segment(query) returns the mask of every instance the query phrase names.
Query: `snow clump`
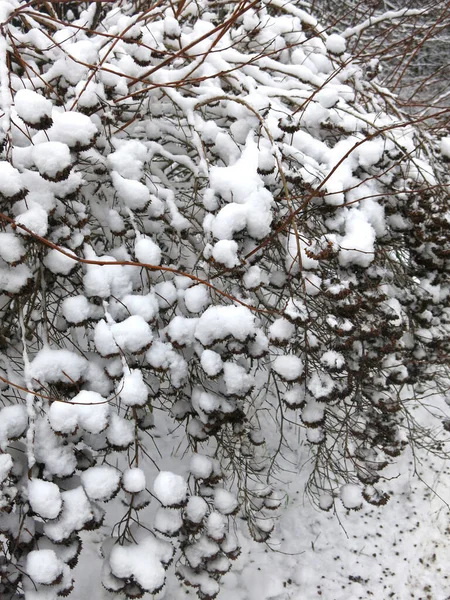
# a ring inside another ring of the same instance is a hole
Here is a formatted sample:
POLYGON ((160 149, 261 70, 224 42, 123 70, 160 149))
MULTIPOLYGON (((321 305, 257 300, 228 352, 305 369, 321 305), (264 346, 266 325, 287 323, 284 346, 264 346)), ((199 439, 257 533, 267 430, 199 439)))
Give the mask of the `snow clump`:
POLYGON ((63 568, 63 564, 54 551, 49 549, 44 549, 42 550, 33 550, 28 554, 26 562, 26 571, 28 575, 35 583, 48 585, 54 583, 59 578, 62 573, 63 568))
POLYGON ((54 519, 59 515, 62 507, 62 500, 59 488, 55 483, 39 479, 31 479, 28 483, 28 499, 32 509, 36 514, 43 518, 54 519))
POLYGON ((187 484, 183 477, 167 471, 161 471, 157 476, 154 482, 153 489, 154 494, 163 506, 172 507, 183 505, 185 503, 187 494, 187 484))

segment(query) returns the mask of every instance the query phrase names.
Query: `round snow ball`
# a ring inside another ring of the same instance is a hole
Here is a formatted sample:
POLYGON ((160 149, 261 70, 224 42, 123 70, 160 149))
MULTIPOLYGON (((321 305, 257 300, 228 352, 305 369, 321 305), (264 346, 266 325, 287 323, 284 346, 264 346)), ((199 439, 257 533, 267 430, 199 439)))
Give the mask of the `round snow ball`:
POLYGON ((189 499, 185 509, 185 514, 188 520, 194 523, 200 523, 207 513, 208 511, 208 505, 202 497, 198 496, 191 496, 189 499))
POLYGON ((442 138, 440 142, 440 146, 441 154, 445 157, 450 159, 450 136, 448 137, 442 138))
POLYGON ((130 493, 136 493, 140 492, 144 490, 146 486, 146 480, 144 472, 139 468, 130 468, 123 472, 122 485, 125 490, 130 493))
POLYGON ((77 405, 57 401, 52 403, 48 412, 48 419, 53 430, 59 433, 69 434, 74 432, 78 426, 78 416, 77 405))
POLYGON ((212 253, 214 260, 228 268, 232 268, 239 264, 240 261, 237 255, 238 249, 238 244, 233 240, 219 240, 214 246, 212 253))
POLYGON ((103 501, 108 500, 113 496, 118 489, 121 477, 121 473, 116 468, 104 465, 89 468, 81 474, 81 481, 87 496, 91 499, 103 501))
POLYGON ((181 511, 176 509, 159 507, 156 512, 154 524, 155 524, 155 529, 160 532, 169 536, 175 535, 180 530, 183 525, 183 519, 182 521, 181 511))
POLYGON ((32 156, 34 162, 41 175, 53 179, 70 167, 72 163, 69 147, 65 144, 60 142, 43 142, 33 147, 32 156))
POLYGON ((77 258, 75 254, 71 251, 65 248, 60 248, 65 252, 74 256, 74 258, 71 258, 65 254, 55 249, 51 249, 45 257, 43 262, 44 262, 45 267, 55 274, 60 275, 68 275, 77 265, 77 258))
POLYGON ((273 370, 282 378, 287 381, 293 381, 298 380, 301 375, 303 371, 303 364, 300 358, 293 355, 286 355, 282 356, 278 356, 275 360, 273 364, 273 370))
POLYGON ((184 299, 186 307, 190 312, 195 313, 199 313, 203 311, 210 303, 210 297, 208 289, 202 285, 196 285, 192 287, 187 289, 184 294, 184 299))
POLYGON ((0 410, 0 443, 1 445, 5 439, 14 439, 20 437, 24 432, 28 424, 28 417, 26 407, 20 404, 7 406, 0 410))
POLYGON ((326 47, 329 52, 333 54, 339 55, 344 53, 346 49, 346 39, 341 36, 337 34, 331 34, 326 41, 326 47))
POLYGON ((191 460, 190 465, 190 471, 196 479, 208 479, 212 473, 213 467, 212 461, 208 457, 198 454, 194 454, 191 460))
POLYGON ((331 494, 325 493, 320 496, 319 501, 319 507, 321 510, 328 511, 332 508, 334 501, 333 502, 333 497, 331 494))
POLYGON ((158 500, 165 506, 178 506, 185 503, 187 492, 187 484, 183 477, 167 471, 163 471, 159 473, 154 482, 153 491, 158 500))
POLYGON ((340 498, 345 508, 355 510, 359 510, 363 503, 363 499, 361 489, 358 485, 352 484, 344 484, 340 489, 340 498))
POLYGON ((26 253, 26 250, 20 237, 13 233, 1 232, 0 235, 0 256, 5 262, 10 263, 15 263, 22 260, 26 253))
POLYGON ((223 515, 217 512, 213 512, 209 514, 207 521, 207 530, 208 536, 215 540, 219 541, 222 540, 226 532, 227 526, 227 518, 223 515))
POLYGON ((62 314, 69 323, 77 324, 86 321, 90 317, 91 311, 91 306, 85 296, 79 295, 80 296, 70 297, 65 299, 62 304, 62 314))
POLYGON ((33 582, 46 585, 51 584, 56 581, 62 572, 63 564, 58 558, 55 552, 49 549, 31 551, 28 555, 26 563, 26 571, 33 582))
POLYGON ((222 488, 216 488, 214 491, 214 505, 217 510, 224 515, 228 515, 233 513, 236 509, 238 505, 238 501, 234 495, 228 491, 222 488))
POLYGON ((81 427, 90 433, 100 433, 106 428, 109 418, 109 406, 107 402, 99 393, 86 390, 82 390, 73 398, 76 408, 78 423, 81 427))
POLYGON ((333 107, 338 103, 339 99, 339 95, 335 88, 325 88, 321 90, 316 94, 316 98, 319 103, 322 107, 327 109, 333 107))
POLYGON ((121 383, 121 388, 119 394, 121 399, 126 406, 141 406, 145 405, 148 399, 148 390, 143 378, 142 372, 138 369, 134 369, 125 375, 121 383))
POLYGON ((141 237, 135 244, 135 255, 137 259, 140 263, 155 265, 159 265, 161 262, 161 251, 160 247, 149 238, 145 237, 141 237))
POLYGON ((80 147, 86 147, 90 145, 98 132, 96 125, 92 121, 90 117, 79 112, 71 111, 66 111, 61 113, 57 113, 53 115, 55 123, 51 131, 51 139, 68 145, 70 147, 76 149, 80 147))
POLYGON ((59 515, 62 507, 62 500, 59 488, 57 485, 51 482, 38 479, 33 479, 28 482, 28 499, 32 509, 36 514, 43 518, 54 519, 59 515))
POLYGON ((260 285, 262 272, 259 266, 254 265, 250 267, 243 277, 243 281, 244 285, 247 289, 255 289, 260 285))
POLYGON ((213 377, 219 374, 223 369, 223 362, 221 357, 218 353, 208 349, 202 352, 200 360, 203 369, 208 376, 213 377))
POLYGON ((14 99, 15 107, 18 115, 26 122, 30 124, 37 124, 44 118, 50 119, 52 112, 52 105, 51 101, 32 90, 23 89, 16 92, 14 99))

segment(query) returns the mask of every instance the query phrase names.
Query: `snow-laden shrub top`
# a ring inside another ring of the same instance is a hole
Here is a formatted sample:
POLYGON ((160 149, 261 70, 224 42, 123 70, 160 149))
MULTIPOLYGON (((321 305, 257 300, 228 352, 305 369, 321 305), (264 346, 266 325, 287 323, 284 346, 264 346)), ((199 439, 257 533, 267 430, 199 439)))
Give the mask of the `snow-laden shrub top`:
POLYGON ((248 5, 190 3, 174 6, 164 2, 141 13, 122 3, 91 3, 50 15, 48 7, 10 0, 0 2, 0 77, 1 103, 0 210, 1 378, 3 407, 0 412, 0 532, 8 538, 9 577, 0 583, 0 595, 23 590, 35 599, 48 597, 49 586, 63 596, 72 588, 70 572, 80 551, 79 531, 103 528, 104 588, 133 597, 161 590, 175 552, 177 575, 207 600, 218 595, 220 578, 240 552, 231 520, 240 510, 255 541, 267 541, 275 524, 269 514, 281 504, 272 477, 283 444, 285 411, 296 425, 313 459, 309 493, 325 511, 339 498, 347 509, 386 502, 382 470, 414 437, 403 388, 443 378, 449 329, 448 294, 448 231, 450 222, 440 157, 449 158, 448 136, 436 141, 403 114, 394 97, 373 78, 372 66, 349 55, 345 38, 324 28, 295 4, 274 0, 248 5), (189 469, 172 458, 186 453, 191 456, 189 469))

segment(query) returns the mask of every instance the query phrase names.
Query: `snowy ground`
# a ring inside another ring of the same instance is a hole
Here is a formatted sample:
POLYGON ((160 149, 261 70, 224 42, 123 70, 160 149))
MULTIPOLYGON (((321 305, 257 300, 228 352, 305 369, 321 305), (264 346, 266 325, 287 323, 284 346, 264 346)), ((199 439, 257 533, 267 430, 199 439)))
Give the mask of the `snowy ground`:
MULTIPOLYGON (((450 598, 450 582, 448 572, 449 536, 448 509, 446 503, 450 498, 450 465, 430 453, 413 456, 409 450, 386 474, 390 479, 383 488, 393 494, 385 507, 375 507, 365 504, 361 511, 347 511, 338 500, 335 512, 325 513, 313 507, 303 492, 307 469, 300 466, 305 462, 301 444, 299 450, 284 453, 286 467, 291 462, 291 471, 280 471, 280 477, 284 478, 286 497, 276 529, 268 544, 258 544, 251 540, 243 521, 239 522, 242 553, 224 579, 219 600, 361 600, 372 598, 382 600, 392 598, 396 600, 445 600, 450 598), (414 464, 423 478, 413 475, 414 464)), ((71 596, 74 600, 119 598, 103 589, 100 582, 101 574, 100 546, 106 534, 106 529, 91 533, 83 533, 84 549, 75 572, 76 586, 71 596)), ((171 573, 168 587, 156 597, 160 600, 175 600, 196 596, 194 589, 181 587, 171 573)), ((164 467, 182 472, 180 456, 174 456, 164 467)), ((292 427, 292 440, 297 439, 297 434, 292 427)))

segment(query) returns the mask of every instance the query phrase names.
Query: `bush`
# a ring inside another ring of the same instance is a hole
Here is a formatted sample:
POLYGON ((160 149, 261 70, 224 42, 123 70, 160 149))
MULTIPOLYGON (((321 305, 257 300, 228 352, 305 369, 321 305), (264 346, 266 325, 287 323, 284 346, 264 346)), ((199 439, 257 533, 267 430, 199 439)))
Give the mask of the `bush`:
POLYGON ((176 574, 205 599, 218 595, 220 578, 240 552, 232 516, 242 515, 254 540, 267 541, 275 524, 271 516, 282 502, 277 473, 278 457, 285 445, 284 425, 294 422, 310 455, 309 496, 325 511, 339 498, 348 509, 387 502, 382 470, 409 445, 440 452, 435 433, 416 421, 412 408, 431 390, 445 389, 448 373, 448 236, 449 222, 446 162, 450 157, 450 138, 435 136, 426 116, 409 117, 375 78, 372 59, 353 59, 346 49, 346 35, 329 34, 307 12, 290 3, 159 3, 153 6, 97 3, 20 3, 13 0, 2 4, 3 35, 0 42, 3 141, 0 174, 1 383, 3 407, 0 414, 1 532, 6 540, 0 589, 3 598, 21 594, 34 599, 71 593, 73 567, 81 550, 80 531, 103 528, 104 588, 134 598, 160 590, 174 556, 176 574))

